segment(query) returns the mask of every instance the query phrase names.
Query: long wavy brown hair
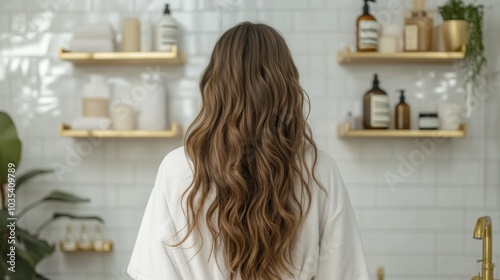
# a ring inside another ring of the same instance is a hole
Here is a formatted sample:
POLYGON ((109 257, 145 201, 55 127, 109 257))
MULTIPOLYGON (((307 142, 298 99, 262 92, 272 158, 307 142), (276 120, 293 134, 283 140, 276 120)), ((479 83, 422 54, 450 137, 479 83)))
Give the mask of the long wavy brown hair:
POLYGON ((310 128, 306 121, 308 112, 304 110, 305 105, 309 105, 309 99, 299 83, 299 75, 285 40, 276 30, 267 25, 245 22, 231 28, 220 37, 215 46, 209 63, 202 75, 200 85, 202 104, 201 110, 187 131, 185 150, 193 165, 193 182, 183 196, 183 207, 187 220, 187 234, 177 246, 183 243, 192 232, 201 235, 200 222, 204 219, 213 239, 212 253, 217 249, 223 250, 224 260, 231 280, 239 276, 243 279, 281 279, 284 275, 293 276, 294 268, 292 253, 304 220, 309 210, 311 199, 312 179, 321 186, 314 175, 317 151, 310 128), (306 165, 307 152, 312 155, 312 165, 306 165), (215 192, 214 199, 208 199, 215 192))

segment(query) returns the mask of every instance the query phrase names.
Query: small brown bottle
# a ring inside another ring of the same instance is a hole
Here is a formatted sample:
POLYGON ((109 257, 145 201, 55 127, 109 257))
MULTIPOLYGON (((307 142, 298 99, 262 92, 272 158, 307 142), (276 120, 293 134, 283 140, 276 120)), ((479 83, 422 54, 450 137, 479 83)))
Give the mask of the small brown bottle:
POLYGON ((356 32, 357 30, 356 39, 357 52, 366 51, 378 51, 378 30, 379 26, 374 16, 370 14, 369 10, 368 1, 375 2, 375 0, 363 0, 365 2, 362 15, 358 17, 357 21, 356 32))
POLYGON ((379 88, 379 84, 378 75, 375 73, 373 83, 373 88, 365 93, 363 100, 363 125, 365 129, 388 129, 390 122, 390 115, 389 102, 387 94, 383 90, 379 88))
POLYGON ((399 104, 396 105, 395 110, 395 128, 398 129, 410 129, 410 109, 409 105, 405 102, 405 98, 404 94, 405 90, 401 88, 400 93, 400 100, 399 104))

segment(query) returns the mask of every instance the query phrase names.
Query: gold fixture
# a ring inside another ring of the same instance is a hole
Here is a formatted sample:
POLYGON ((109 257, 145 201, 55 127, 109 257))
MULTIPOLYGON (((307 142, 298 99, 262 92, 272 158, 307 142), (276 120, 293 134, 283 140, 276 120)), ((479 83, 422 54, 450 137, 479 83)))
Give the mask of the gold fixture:
POLYGON ((494 280, 494 268, 495 266, 492 262, 492 224, 490 216, 485 216, 478 219, 474 231, 473 238, 483 240, 483 259, 477 262, 482 262, 482 273, 477 276, 472 277, 472 280, 494 280))
POLYGON ((385 271, 383 267, 379 267, 377 270, 377 279, 380 280, 384 280, 385 276, 385 271))
POLYGON ((59 131, 60 136, 66 137, 83 138, 89 137, 104 138, 174 138, 180 136, 180 126, 173 122, 170 130, 149 131, 145 130, 73 130, 69 125, 65 124, 61 124, 59 131))
POLYGON ((58 54, 58 58, 77 64, 93 65, 127 64, 137 64, 141 65, 148 64, 158 64, 177 65, 181 65, 185 63, 185 52, 179 52, 177 47, 175 44, 170 52, 165 52, 73 52, 60 48, 58 54))
POLYGON ((341 123, 338 127, 338 133, 339 137, 346 138, 387 138, 417 138, 421 137, 452 138, 461 138, 465 137, 467 133, 467 129, 466 124, 461 124, 458 130, 389 130, 379 130, 373 129, 351 130, 349 123, 341 123))
POLYGON ((337 59, 339 64, 384 63, 453 63, 464 59, 465 55, 465 45, 460 52, 401 52, 391 53, 369 52, 351 52, 349 47, 347 47, 342 51, 338 51, 337 59))

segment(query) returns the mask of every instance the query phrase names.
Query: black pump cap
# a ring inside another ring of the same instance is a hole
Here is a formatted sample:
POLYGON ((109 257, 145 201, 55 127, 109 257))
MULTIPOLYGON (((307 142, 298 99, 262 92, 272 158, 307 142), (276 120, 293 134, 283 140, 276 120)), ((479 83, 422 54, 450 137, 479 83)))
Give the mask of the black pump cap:
POLYGON ((373 84, 373 88, 377 88, 379 87, 379 83, 378 74, 374 74, 373 84))
POLYGON ((166 14, 170 15, 169 4, 165 4, 164 14, 166 14))
POLYGON ((400 103, 404 103, 405 101, 405 97, 404 95, 405 91, 406 90, 402 89, 397 90, 400 92, 400 103))
POLYGON ((363 14, 369 14, 369 8, 368 1, 375 2, 377 1, 375 0, 364 0, 365 3, 363 9, 363 14))

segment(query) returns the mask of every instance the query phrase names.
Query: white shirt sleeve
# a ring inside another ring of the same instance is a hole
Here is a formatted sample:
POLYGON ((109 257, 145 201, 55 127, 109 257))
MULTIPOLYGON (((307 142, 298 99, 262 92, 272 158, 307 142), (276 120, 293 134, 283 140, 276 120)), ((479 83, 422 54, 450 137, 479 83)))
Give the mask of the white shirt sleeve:
POLYGON ((172 221, 163 190, 165 188, 164 175, 161 166, 156 179, 155 186, 152 191, 147 205, 128 267, 127 272, 132 278, 138 280, 177 279, 177 267, 174 260, 170 258, 164 243, 160 237, 160 233, 167 227, 172 226, 172 221))
POLYGON ((369 275, 358 226, 348 194, 336 164, 332 162, 333 181, 330 182, 334 187, 328 198, 329 204, 327 217, 328 219, 324 226, 320 248, 320 258, 317 273, 314 279, 317 280, 369 280, 369 275))

